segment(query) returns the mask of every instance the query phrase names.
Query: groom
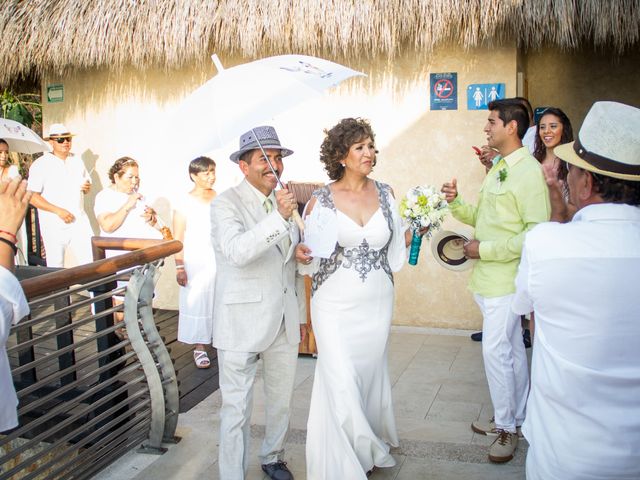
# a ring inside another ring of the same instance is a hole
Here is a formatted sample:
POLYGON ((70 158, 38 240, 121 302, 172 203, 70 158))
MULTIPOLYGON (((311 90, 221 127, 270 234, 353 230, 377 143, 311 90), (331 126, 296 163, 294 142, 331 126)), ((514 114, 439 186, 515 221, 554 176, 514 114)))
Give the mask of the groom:
POLYGON ((297 205, 293 195, 286 189, 274 191, 277 181, 260 148, 261 144, 279 177, 283 171, 283 158, 294 153, 281 145, 275 129, 269 126, 256 127, 240 137, 240 149, 229 157, 238 164, 245 178, 240 184, 220 194, 211 205, 212 236, 217 266, 214 306, 213 345, 218 350, 220 387, 221 393, 219 463, 220 478, 227 480, 243 480, 248 471, 250 430, 254 381, 259 357, 263 359, 263 369, 266 419, 265 434, 260 456, 263 470, 270 478, 277 480, 293 480, 285 462, 283 446, 288 427, 299 343, 306 327, 306 316, 301 314, 304 304, 304 286, 300 276, 296 285, 296 261, 293 252, 299 240, 299 231, 290 218, 297 205))

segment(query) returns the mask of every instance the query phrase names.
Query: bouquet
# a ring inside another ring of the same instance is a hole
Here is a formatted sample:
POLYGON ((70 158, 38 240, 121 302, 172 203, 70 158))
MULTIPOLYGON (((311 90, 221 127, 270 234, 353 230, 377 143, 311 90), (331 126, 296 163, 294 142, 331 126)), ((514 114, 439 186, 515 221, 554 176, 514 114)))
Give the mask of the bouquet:
POLYGON ((418 186, 410 189, 400 203, 400 216, 407 221, 413 233, 409 258, 409 264, 416 265, 418 260, 419 253, 423 235, 418 232, 422 229, 429 228, 425 234, 427 238, 431 237, 433 233, 441 228, 443 220, 448 212, 448 204, 443 194, 433 186, 418 186))

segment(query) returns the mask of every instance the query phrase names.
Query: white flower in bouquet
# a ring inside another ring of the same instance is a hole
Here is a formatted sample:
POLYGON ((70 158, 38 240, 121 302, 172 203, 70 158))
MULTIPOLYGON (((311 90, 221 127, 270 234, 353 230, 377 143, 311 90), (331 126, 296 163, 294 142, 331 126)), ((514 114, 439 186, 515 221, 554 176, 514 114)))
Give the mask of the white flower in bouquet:
POLYGON ((407 221, 414 232, 426 227, 430 227, 425 236, 429 237, 436 231, 441 228, 442 222, 448 212, 448 205, 443 194, 433 186, 418 186, 410 189, 400 203, 400 211, 401 217, 407 221))

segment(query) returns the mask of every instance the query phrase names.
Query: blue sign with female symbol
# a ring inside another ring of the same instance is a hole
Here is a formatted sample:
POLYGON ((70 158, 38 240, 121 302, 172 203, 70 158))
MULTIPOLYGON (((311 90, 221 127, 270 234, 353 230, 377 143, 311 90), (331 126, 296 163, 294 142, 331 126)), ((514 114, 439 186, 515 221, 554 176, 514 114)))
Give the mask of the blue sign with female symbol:
POLYGON ((488 108, 488 104, 492 101, 505 98, 505 83, 495 83, 493 84, 472 84, 467 87, 467 104, 468 110, 485 110, 488 108))

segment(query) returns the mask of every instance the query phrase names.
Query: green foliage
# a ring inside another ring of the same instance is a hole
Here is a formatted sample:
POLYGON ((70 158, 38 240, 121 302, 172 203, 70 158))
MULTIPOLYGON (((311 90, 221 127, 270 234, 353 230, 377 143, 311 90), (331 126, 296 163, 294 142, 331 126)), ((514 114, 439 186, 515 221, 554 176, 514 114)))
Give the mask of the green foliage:
POLYGON ((2 117, 17 121, 32 129, 36 125, 41 125, 42 119, 42 106, 38 101, 40 97, 36 94, 25 93, 17 94, 5 89, 0 98, 0 109, 2 117))

